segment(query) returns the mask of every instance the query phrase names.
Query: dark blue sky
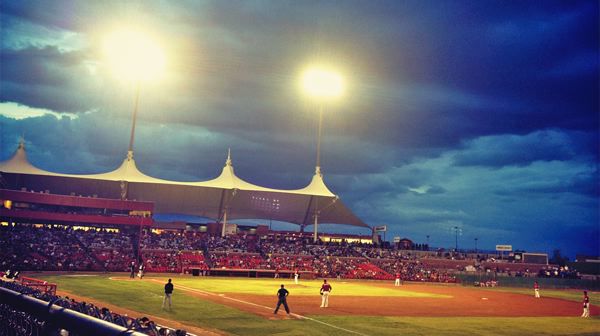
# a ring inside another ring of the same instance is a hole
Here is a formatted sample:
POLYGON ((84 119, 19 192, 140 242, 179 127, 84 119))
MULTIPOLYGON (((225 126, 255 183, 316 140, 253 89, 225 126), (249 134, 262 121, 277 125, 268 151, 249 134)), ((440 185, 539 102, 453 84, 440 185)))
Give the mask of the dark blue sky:
POLYGON ((317 60, 337 67, 348 83, 345 96, 325 108, 322 165, 325 181, 368 225, 389 225, 387 237, 402 236, 424 243, 429 234, 432 246, 454 246, 454 225, 462 229, 458 247, 477 247, 493 249, 496 244, 512 244, 515 249, 550 252, 557 247, 573 258, 576 253, 599 254, 599 21, 598 1, 393 1, 88 1, 1 1, 0 6, 0 159, 5 160, 14 152, 20 136, 24 134, 31 162, 43 169, 73 173, 89 173, 113 170, 123 159, 127 149, 134 90, 109 73, 101 49, 102 37, 117 27, 132 26, 149 30, 167 52, 167 69, 163 80, 142 85, 134 156, 141 171, 156 177, 188 181, 214 178, 219 172, 231 147, 237 175, 251 182, 275 188, 300 188, 309 182, 315 167, 317 107, 304 96, 298 84, 301 68, 317 60))

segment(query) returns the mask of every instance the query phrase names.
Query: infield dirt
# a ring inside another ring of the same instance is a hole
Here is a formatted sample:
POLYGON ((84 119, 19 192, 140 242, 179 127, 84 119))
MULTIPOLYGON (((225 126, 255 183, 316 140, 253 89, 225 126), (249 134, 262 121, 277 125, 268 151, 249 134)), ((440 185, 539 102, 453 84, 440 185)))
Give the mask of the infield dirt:
MULTIPOLYGON (((486 290, 455 285, 447 286, 440 286, 424 284, 406 284, 398 288, 409 291, 447 295, 449 298, 434 298, 363 296, 336 296, 334 291, 330 296, 328 308, 320 308, 320 295, 308 296, 304 295, 294 296, 293 286, 287 287, 290 292, 288 303, 292 312, 301 315, 346 315, 379 316, 434 317, 505 317, 580 316, 582 312, 582 303, 561 299, 544 297, 536 298, 532 294, 528 295, 486 290)), ((272 296, 237 293, 211 293, 181 286, 177 289, 190 295, 221 304, 227 305, 241 310, 268 318, 273 318, 273 310, 277 302, 276 294, 272 296)), ((591 315, 598 315, 600 311, 599 307, 591 305, 591 315)), ((369 283, 373 286, 382 286, 394 288, 392 284, 383 284, 369 283)))
MULTIPOLYGON (((439 294, 451 295, 451 298, 422 298, 341 296, 330 295, 329 308, 320 308, 320 296, 294 296, 292 287, 288 302, 292 312, 303 315, 351 315, 440 317, 525 317, 548 316, 579 316, 582 312, 582 307, 580 303, 559 299, 542 297, 537 299, 531 296, 501 292, 484 291, 459 287, 442 287, 411 285, 405 285, 403 289, 408 290, 432 292, 439 294)), ((274 307, 277 301, 276 297, 230 293, 225 293, 226 296, 266 306, 274 307)), ((210 296, 208 299, 224 303, 242 310, 265 316, 273 315, 268 311, 238 302, 226 302, 222 298, 210 296)), ((598 315, 598 307, 592 307, 591 314, 598 315)))

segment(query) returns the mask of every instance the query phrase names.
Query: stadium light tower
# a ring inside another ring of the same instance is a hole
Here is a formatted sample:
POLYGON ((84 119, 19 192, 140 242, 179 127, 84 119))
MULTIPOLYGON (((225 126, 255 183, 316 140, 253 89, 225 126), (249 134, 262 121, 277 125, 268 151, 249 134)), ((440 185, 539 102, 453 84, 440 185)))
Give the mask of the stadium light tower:
MULTIPOLYGON (((125 29, 115 31, 107 35, 104 40, 104 51, 107 62, 116 77, 127 82, 131 82, 135 83, 135 94, 129 145, 127 155, 127 161, 133 161, 133 149, 139 101, 141 83, 158 79, 162 74, 165 68, 166 60, 163 50, 159 46, 149 35, 135 30, 125 29)), ((142 262, 140 253, 142 237, 142 226, 140 222, 138 241, 138 262, 142 262)), ((121 181, 121 197, 126 200, 128 191, 127 181, 121 181)))
POLYGON ((320 168, 320 146, 322 134, 322 124, 324 107, 324 103, 328 100, 338 98, 342 95, 344 87, 343 84, 343 78, 336 72, 321 68, 313 67, 305 71, 302 79, 303 87, 306 93, 318 102, 319 118, 317 140, 316 166, 315 171, 316 174, 321 175, 320 168))
POLYGON ((462 235, 462 229, 460 227, 456 226, 454 226, 453 229, 455 233, 455 252, 458 252, 458 238, 459 234, 462 235))
MULTIPOLYGON (((310 67, 302 74, 302 85, 304 90, 311 98, 315 99, 318 105, 319 117, 317 138, 316 159, 315 174, 321 177, 320 149, 321 143, 324 105, 326 101, 332 100, 338 98, 343 94, 344 88, 343 78, 339 73, 322 67, 310 67)), ((317 242, 318 226, 318 204, 315 202, 314 225, 314 234, 313 241, 317 242)))
POLYGON ((117 77, 126 81, 135 83, 135 96, 130 139, 127 156, 130 161, 133 157, 133 147, 139 100, 141 83, 158 79, 164 71, 166 62, 165 54, 156 42, 146 34, 139 31, 131 30, 117 30, 106 36, 104 43, 104 52, 109 66, 117 77))

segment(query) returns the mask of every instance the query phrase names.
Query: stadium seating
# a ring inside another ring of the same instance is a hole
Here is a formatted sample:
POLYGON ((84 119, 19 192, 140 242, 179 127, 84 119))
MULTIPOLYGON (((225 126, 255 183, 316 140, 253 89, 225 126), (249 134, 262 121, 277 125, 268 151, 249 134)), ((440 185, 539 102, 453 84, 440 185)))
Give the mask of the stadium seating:
POLYGON ((206 274, 210 269, 251 270, 278 270, 286 272, 309 272, 318 277, 391 280, 399 272, 404 280, 413 281, 456 282, 453 274, 470 267, 480 270, 517 276, 568 277, 576 276, 576 271, 550 266, 509 262, 484 255, 473 256, 439 251, 410 251, 356 243, 313 243, 312 235, 301 233, 272 233, 262 236, 237 234, 221 237, 198 232, 144 231, 139 238, 139 231, 133 230, 129 232, 99 229, 75 230, 71 227, 59 226, 18 225, 0 227, 0 245, 6 248, 0 249, 0 269, 63 271, 128 271, 132 260, 137 265, 140 260, 144 263, 147 272, 191 273, 195 270, 206 274))
MULTIPOLYGON (((148 335, 182 335, 178 330, 158 325, 147 317, 135 318, 113 312, 105 307, 99 307, 91 303, 77 301, 66 297, 57 296, 49 292, 43 292, 39 290, 14 281, 9 282, 0 280, 0 286, 22 294, 36 298, 81 313, 91 316, 99 320, 103 320, 131 330, 138 331, 148 335)), ((19 312, 19 319, 27 319, 26 323, 28 326, 29 334, 49 334, 54 335, 63 334, 59 330, 53 331, 49 325, 46 325, 37 319, 23 312, 19 312)), ((0 313, 4 313, 8 314, 13 313, 10 306, 0 303, 0 313)), ((25 332, 19 333, 15 331, 5 331, 9 334, 26 334, 25 332)))

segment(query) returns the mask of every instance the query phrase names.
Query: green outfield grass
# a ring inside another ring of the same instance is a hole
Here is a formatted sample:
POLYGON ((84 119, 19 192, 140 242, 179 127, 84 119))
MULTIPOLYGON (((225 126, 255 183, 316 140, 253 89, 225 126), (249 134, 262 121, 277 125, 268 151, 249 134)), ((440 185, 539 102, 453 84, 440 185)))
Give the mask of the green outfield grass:
MULTIPOLYGON (((332 327, 337 326, 364 335, 566 335, 600 335, 600 319, 594 318, 585 320, 577 317, 559 318, 555 317, 533 318, 458 318, 406 317, 339 316, 314 315, 302 320, 270 320, 223 305, 218 304, 189 295, 178 295, 174 297, 175 307, 172 312, 161 311, 164 277, 159 278, 161 282, 139 281, 110 281, 106 275, 83 277, 34 275, 57 284, 59 289, 106 302, 146 314, 158 316, 230 335, 350 335, 354 334, 332 327)), ((211 278, 194 278, 173 276, 174 284, 217 293, 231 292, 273 295, 280 283, 284 283, 296 295, 315 295, 322 281, 302 281, 300 285, 294 285, 288 278, 283 281, 270 279, 262 280, 211 278)), ((398 292, 398 296, 418 296, 424 293, 414 293, 362 283, 333 281, 335 295, 366 295, 365 291, 376 291, 382 295, 391 295, 389 291, 398 292)), ((567 293, 564 298, 570 298, 572 293, 567 293)), ((572 300, 580 301, 573 295, 572 300)), ((120 273, 121 278, 128 276, 120 273)))
MULTIPOLYGON (((541 296, 545 297, 556 298, 579 302, 582 302, 583 296, 583 290, 575 290, 571 289, 567 290, 545 289, 541 289, 540 292, 541 296)), ((534 295, 533 289, 502 287, 489 288, 483 287, 482 290, 498 291, 505 292, 517 293, 529 295, 534 295)), ((600 296, 595 292, 587 291, 590 298, 590 303, 594 305, 600 305, 600 296)))

